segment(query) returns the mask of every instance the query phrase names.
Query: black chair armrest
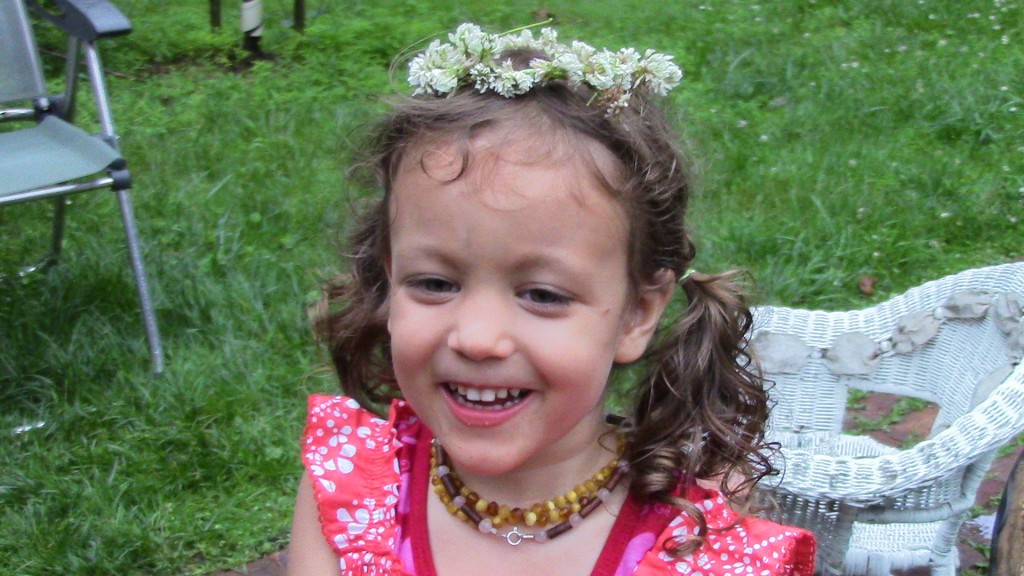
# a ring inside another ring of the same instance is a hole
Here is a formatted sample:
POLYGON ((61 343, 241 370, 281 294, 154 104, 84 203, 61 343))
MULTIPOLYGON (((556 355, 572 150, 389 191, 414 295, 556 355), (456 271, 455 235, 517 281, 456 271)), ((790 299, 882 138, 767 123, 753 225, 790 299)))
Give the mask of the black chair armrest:
POLYGON ((132 29, 130 21, 116 6, 107 0, 52 0, 51 4, 55 5, 56 12, 46 9, 36 0, 27 0, 34 12, 53 23, 69 34, 86 41, 94 41, 99 38, 128 34, 132 29))

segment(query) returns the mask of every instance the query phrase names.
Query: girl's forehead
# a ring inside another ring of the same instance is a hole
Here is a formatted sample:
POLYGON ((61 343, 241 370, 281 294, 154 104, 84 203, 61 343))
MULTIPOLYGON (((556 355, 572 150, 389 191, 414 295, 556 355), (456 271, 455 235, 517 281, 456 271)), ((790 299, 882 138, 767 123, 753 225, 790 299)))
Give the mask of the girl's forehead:
POLYGON ((392 217, 424 209, 428 204, 447 205, 445 199, 455 197, 462 210, 480 208, 501 213, 541 210, 537 215, 555 210, 589 214, 616 228, 630 229, 621 193, 617 190, 613 179, 617 173, 610 152, 602 153, 603 147, 592 141, 588 143, 557 137, 520 130, 490 130, 468 139, 442 138, 425 139, 408 150, 393 180, 389 204, 392 217))
POLYGON ((406 149, 396 176, 419 174, 441 183, 452 183, 465 179, 471 189, 503 193, 516 192, 531 195, 544 190, 515 190, 516 174, 527 168, 548 173, 555 188, 570 188, 581 194, 584 190, 600 189, 617 199, 622 170, 621 164, 605 146, 592 139, 564 129, 542 129, 499 125, 474 132, 468 135, 430 135, 419 138, 406 149), (495 179, 503 181, 500 189, 494 190, 495 179))
POLYGON ((469 161, 463 165, 466 148, 450 141, 423 148, 410 155, 394 179, 389 205, 389 233, 394 250, 408 254, 436 251, 454 259, 473 260, 455 254, 482 253, 495 248, 502 256, 492 261, 513 262, 516 269, 543 260, 542 255, 584 253, 580 245, 595 247, 603 254, 625 253, 630 230, 628 214, 618 199, 595 173, 589 158, 566 150, 537 149, 523 140, 479 139, 468 148, 469 161))

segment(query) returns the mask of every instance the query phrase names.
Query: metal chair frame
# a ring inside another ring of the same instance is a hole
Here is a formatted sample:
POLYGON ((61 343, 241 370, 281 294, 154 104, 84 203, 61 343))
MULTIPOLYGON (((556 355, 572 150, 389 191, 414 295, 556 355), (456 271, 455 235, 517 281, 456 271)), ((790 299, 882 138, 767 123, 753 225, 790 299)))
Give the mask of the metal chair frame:
POLYGON ((126 34, 131 31, 131 22, 108 0, 53 0, 57 11, 49 12, 35 0, 0 0, 1 33, 7 36, 0 41, 0 77, 0 104, 30 103, 31 107, 0 108, 0 121, 35 121, 31 128, 0 133, 0 165, 12 180, 0 183, 0 206, 47 199, 54 202, 53 228, 50 252, 37 263, 21 270, 22 275, 57 264, 62 249, 68 196, 92 190, 109 189, 116 194, 125 231, 129 257, 140 301, 153 371, 158 374, 164 370, 163 351, 130 195, 131 177, 120 151, 109 101, 97 41, 103 38, 126 34), (27 6, 39 16, 57 26, 68 35, 63 93, 51 96, 47 92, 27 6), (66 155, 84 152, 83 165, 92 162, 100 164, 95 170, 61 175, 54 181, 41 182, 38 168, 20 185, 16 175, 34 158, 26 156, 31 143, 44 146, 50 141, 66 155), (100 130, 96 137, 102 145, 96 147, 93 137, 74 124, 75 109, 81 58, 92 91, 100 130))

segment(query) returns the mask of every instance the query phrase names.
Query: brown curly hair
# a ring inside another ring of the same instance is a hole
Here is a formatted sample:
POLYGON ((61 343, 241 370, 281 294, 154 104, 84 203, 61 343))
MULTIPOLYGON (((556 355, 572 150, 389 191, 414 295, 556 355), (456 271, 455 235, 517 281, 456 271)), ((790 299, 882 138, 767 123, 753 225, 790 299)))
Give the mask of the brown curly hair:
MULTIPOLYGON (((629 217, 628 275, 633 289, 655 285, 666 269, 681 279, 697 253, 684 222, 692 181, 680 148, 663 114, 644 93, 633 94, 629 107, 612 115, 592 104, 594 94, 586 88, 553 83, 512 99, 466 87, 446 97, 423 96, 399 100, 373 132, 367 163, 383 193, 360 217, 350 239, 350 272, 327 286, 328 309, 317 321, 318 333, 326 340, 344 392, 367 406, 379 408, 399 394, 391 369, 387 317, 388 282, 384 264, 389 251, 389 201, 395 172, 413 146, 435 140, 464 143, 463 169, 469 160, 469 134, 490 126, 516 126, 541 117, 545 126, 554 126, 571 136, 596 142, 608 149, 620 164, 614 187, 607 175, 598 175, 629 217)), ((700 547, 708 526, 697 507, 675 495, 680 485, 713 478, 727 497, 743 506, 752 485, 774 472, 766 453, 772 448, 763 438, 769 405, 762 381, 742 347, 752 319, 736 280, 737 272, 718 275, 691 273, 681 282, 687 303, 674 325, 660 328, 653 344, 639 363, 647 371, 626 393, 634 408, 625 452, 633 474, 629 490, 642 499, 677 506, 693 517, 700 527, 695 536, 675 543, 674 553, 683 554, 700 547)), ((527 65, 533 54, 511 54, 518 65, 527 65)))

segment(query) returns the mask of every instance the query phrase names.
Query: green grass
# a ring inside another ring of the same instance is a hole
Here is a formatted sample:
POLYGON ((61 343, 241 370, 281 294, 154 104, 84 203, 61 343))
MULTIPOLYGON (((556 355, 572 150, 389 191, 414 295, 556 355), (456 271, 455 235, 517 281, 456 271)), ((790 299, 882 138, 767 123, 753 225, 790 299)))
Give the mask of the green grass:
MULTIPOLYGON (((401 73, 388 77, 390 59, 416 42, 471 18, 497 31, 523 25, 542 6, 554 15, 563 35, 601 45, 651 47, 675 54, 687 72, 684 84, 670 98, 704 182, 691 214, 700 245, 699 270, 745 267, 753 272, 761 301, 830 308, 861 307, 948 272, 1021 258, 1024 200, 1024 100, 1021 1, 934 0, 861 2, 807 0, 695 2, 487 2, 479 1, 309 2, 308 30, 301 37, 286 27, 291 1, 267 0, 265 46, 277 59, 239 67, 236 3, 225 3, 225 29, 209 32, 205 1, 120 0, 136 31, 103 44, 115 117, 136 179, 135 202, 168 358, 167 374, 152 379, 115 203, 107 193, 74 198, 63 264, 49 273, 0 285, 0 574, 203 574, 238 565, 285 545, 299 463, 297 450, 306 393, 335 387, 307 327, 305 308, 323 278, 341 267, 337 242, 362 191, 344 176, 367 119, 381 109, 379 95, 402 85, 401 73), (876 278, 874 295, 866 298, 856 287, 862 275, 876 278), (16 426, 43 424, 16 435, 16 426)), ((0 209, 0 270, 10 271, 45 248, 46 207, 24 205, 0 209)), ((53 33, 39 36, 47 50, 63 52, 53 33)))

